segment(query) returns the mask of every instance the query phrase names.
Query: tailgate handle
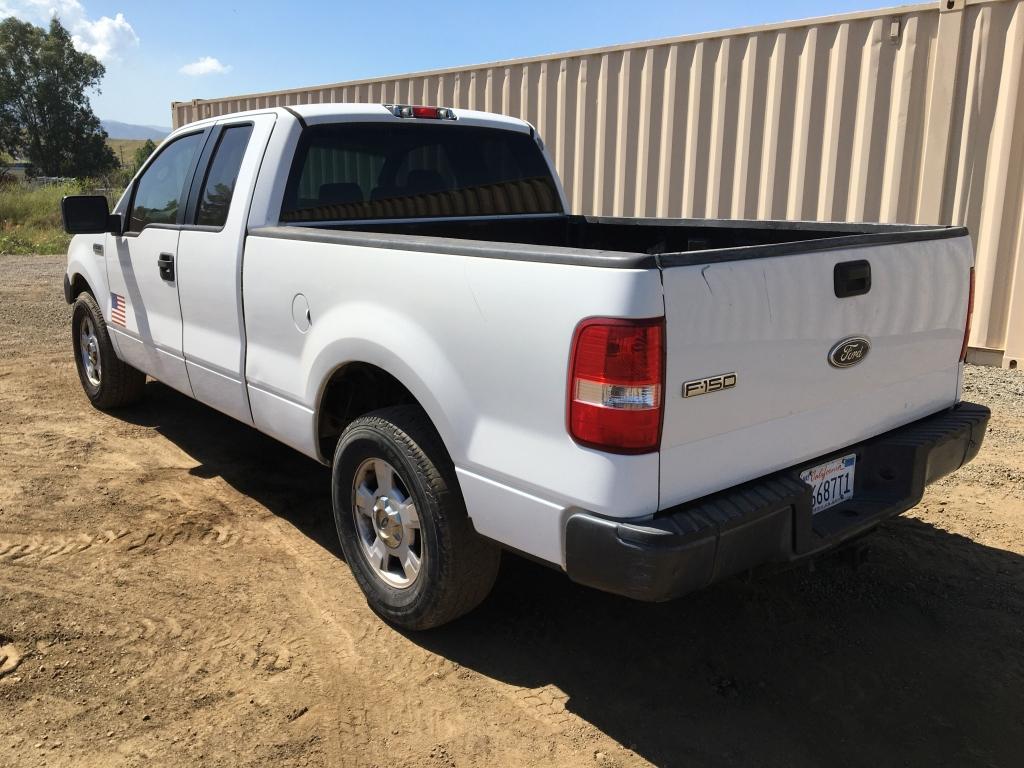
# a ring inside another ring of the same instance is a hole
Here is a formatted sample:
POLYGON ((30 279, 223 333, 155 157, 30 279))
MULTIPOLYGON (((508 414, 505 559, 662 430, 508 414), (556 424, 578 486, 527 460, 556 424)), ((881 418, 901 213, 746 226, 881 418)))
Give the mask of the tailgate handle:
POLYGON ((838 263, 834 266, 834 291, 836 297, 843 298, 861 295, 868 293, 871 287, 871 267, 867 259, 838 263))

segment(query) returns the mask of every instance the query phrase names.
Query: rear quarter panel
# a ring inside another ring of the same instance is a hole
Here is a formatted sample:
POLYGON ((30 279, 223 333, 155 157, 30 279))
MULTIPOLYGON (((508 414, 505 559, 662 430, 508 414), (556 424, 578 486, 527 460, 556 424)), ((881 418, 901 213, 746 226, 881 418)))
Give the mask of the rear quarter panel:
POLYGON ((311 456, 316 456, 315 417, 323 387, 333 371, 351 361, 370 363, 390 372, 414 394, 437 428, 455 464, 473 522, 480 532, 545 559, 561 563, 562 520, 567 510, 577 507, 608 515, 628 517, 654 513, 658 500, 658 456, 613 456, 577 446, 566 431, 566 379, 572 334, 579 321, 590 316, 651 317, 664 312, 657 270, 610 269, 249 236, 246 245, 244 269, 245 322, 248 341, 247 377, 256 425, 311 456), (292 305, 300 293, 309 304, 312 326, 303 334, 294 323, 292 305))

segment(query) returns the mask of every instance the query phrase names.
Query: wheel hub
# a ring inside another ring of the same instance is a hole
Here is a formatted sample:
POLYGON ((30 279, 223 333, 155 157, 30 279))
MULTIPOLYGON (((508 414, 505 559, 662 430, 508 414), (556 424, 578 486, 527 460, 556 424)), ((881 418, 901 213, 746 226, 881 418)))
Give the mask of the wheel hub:
POLYGON ((86 378, 92 386, 100 386, 102 372, 101 359, 98 339, 91 318, 86 318, 82 324, 79 335, 80 354, 86 378))
POLYGON ((386 495, 377 498, 373 508, 374 521, 376 526, 378 535, 383 543, 391 549, 396 549, 401 543, 403 536, 403 527, 400 512, 391 505, 390 500, 386 495))
POLYGON ((376 576, 391 588, 408 589, 417 581, 427 553, 421 530, 419 513, 407 485, 393 465, 381 458, 368 458, 357 467, 352 484, 352 512, 358 544, 362 555, 376 576))

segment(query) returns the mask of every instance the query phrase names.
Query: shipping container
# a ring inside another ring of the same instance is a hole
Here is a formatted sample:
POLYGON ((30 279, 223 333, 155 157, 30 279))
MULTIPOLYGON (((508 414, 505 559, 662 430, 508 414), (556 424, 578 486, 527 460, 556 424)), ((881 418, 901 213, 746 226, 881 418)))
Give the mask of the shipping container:
POLYGON ((527 119, 538 128, 552 154, 574 212, 624 216, 764 218, 967 224, 975 242, 977 287, 971 359, 1014 367, 1024 359, 1024 59, 1024 0, 942 0, 928 3, 457 68, 217 99, 173 103, 174 127, 199 119, 249 109, 326 102, 417 103, 495 111, 527 119))

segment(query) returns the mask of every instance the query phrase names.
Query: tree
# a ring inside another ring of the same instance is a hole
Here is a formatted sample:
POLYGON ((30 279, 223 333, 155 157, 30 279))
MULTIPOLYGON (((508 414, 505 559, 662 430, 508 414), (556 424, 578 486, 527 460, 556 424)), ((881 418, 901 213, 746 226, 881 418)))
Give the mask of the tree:
POLYGON ((150 139, 148 139, 135 150, 134 159, 134 167, 136 171, 144 164, 156 149, 156 144, 150 139))
POLYGON ((92 55, 75 50, 69 34, 56 18, 52 19, 48 31, 10 16, 0 23, 0 148, 15 157, 28 157, 43 176, 97 176, 117 167, 116 157, 106 142, 107 137, 89 103, 86 93, 97 88, 105 72, 103 65, 92 55))

